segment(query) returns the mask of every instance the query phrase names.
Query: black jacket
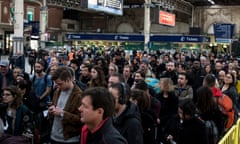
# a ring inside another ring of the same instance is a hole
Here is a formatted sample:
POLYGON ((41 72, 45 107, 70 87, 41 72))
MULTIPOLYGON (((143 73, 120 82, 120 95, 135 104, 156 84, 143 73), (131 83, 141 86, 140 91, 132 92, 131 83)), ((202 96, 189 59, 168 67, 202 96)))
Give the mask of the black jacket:
POLYGON ((180 129, 179 134, 178 144, 207 144, 207 136, 204 122, 197 118, 198 117, 194 117, 189 120, 184 120, 183 125, 182 123, 182 128, 180 129))
POLYGON ((136 105, 130 102, 128 102, 126 108, 118 117, 114 118, 114 125, 116 128, 124 138, 126 138, 128 142, 128 144, 143 144, 143 130, 141 122, 141 116, 139 111, 136 105))
POLYGON ((160 115, 161 123, 164 124, 168 121, 170 117, 175 115, 178 114, 178 98, 175 94, 174 92, 168 92, 168 96, 166 99, 163 95, 163 92, 157 95, 157 98, 161 103, 160 115))
POLYGON ((81 141, 82 144, 127 144, 127 142, 121 135, 113 126, 112 124, 112 120, 110 119, 108 119, 100 128, 93 133, 89 132, 85 124, 84 128, 83 126, 82 132, 81 141), (86 141, 83 141, 82 139, 85 138, 86 138, 86 141), (83 135, 86 134, 85 136, 83 135))
POLYGON ((190 79, 188 81, 190 86, 192 86, 193 92, 193 100, 196 104, 196 102, 198 98, 196 96, 196 92, 198 88, 202 86, 204 77, 205 77, 205 73, 203 69, 202 68, 198 69, 196 69, 192 68, 192 72, 189 73, 190 79))
POLYGON ((176 94, 173 92, 168 92, 168 96, 167 98, 163 96, 163 92, 162 92, 157 95, 157 99, 161 102, 160 117, 160 124, 158 126, 158 140, 164 142, 166 139, 166 135, 170 133, 171 132, 170 127, 175 120, 176 115, 178 115, 178 97, 174 95, 176 94))

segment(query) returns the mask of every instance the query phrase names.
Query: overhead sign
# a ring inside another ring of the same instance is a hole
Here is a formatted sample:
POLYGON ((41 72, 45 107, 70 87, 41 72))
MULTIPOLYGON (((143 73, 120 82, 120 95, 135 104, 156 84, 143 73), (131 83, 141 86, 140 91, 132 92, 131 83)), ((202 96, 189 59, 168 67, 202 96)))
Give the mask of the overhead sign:
POLYGON ((175 26, 175 14, 170 13, 165 11, 160 10, 159 13, 159 24, 161 24, 169 26, 175 26))
POLYGON ((123 0, 87 0, 87 9, 99 11, 104 12, 111 14, 118 15, 123 15, 123 0))
MULTIPOLYGON (((140 35, 134 34, 130 35, 118 34, 67 34, 65 35, 67 40, 101 40, 120 41, 139 41, 143 42, 144 40, 144 35, 140 35)), ((210 37, 202 36, 191 36, 173 35, 151 35, 150 37, 150 41, 155 42, 182 42, 195 43, 210 42, 210 37)))
POLYGON ((67 41, 68 40, 104 40, 121 41, 144 41, 144 36, 142 35, 127 35, 111 34, 66 34, 67 41))
POLYGON ((232 41, 233 35, 234 37, 235 24, 231 24, 217 23, 218 24, 214 24, 214 32, 215 40, 216 42, 225 43, 231 43, 232 41))
POLYGON ((169 36, 163 35, 154 35, 150 37, 150 41, 165 42, 182 42, 195 43, 210 42, 210 37, 198 36, 188 36, 172 35, 174 36, 168 35, 169 36))

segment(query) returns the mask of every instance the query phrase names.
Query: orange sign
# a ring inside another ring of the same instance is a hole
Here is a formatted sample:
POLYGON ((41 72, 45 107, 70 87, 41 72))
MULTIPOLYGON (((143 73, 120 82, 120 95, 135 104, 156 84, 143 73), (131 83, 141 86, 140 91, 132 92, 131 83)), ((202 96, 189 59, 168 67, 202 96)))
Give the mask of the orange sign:
POLYGON ((170 13, 165 11, 161 11, 160 9, 159 14, 159 24, 162 24, 170 26, 175 26, 175 14, 170 13))

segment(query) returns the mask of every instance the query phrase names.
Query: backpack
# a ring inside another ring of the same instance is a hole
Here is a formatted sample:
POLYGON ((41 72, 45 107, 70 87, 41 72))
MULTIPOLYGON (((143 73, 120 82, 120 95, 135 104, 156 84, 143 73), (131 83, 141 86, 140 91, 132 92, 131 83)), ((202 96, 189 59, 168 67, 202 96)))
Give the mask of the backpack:
MULTIPOLYGON (((39 101, 39 99, 36 95, 33 89, 33 87, 36 77, 36 75, 34 75, 31 81, 32 85, 31 94, 32 92, 32 98, 28 100, 32 100, 29 102, 33 102, 32 104, 34 107, 34 105, 38 107, 36 108, 40 111, 46 110, 48 108, 48 104, 45 102, 39 101), (35 103, 37 104, 34 104, 35 103)), ((44 84, 46 88, 47 86, 47 82, 48 74, 45 74, 44 77, 44 84)), ((51 91, 53 90, 53 84, 52 82, 51 91)), ((50 94, 51 96, 51 93, 50 94)))
POLYGON ((218 138, 219 136, 217 127, 215 123, 213 122, 215 121, 210 120, 206 120, 205 122, 204 120, 206 130, 206 134, 208 142, 208 144, 217 144, 218 138))
POLYGON ((157 125, 156 121, 150 112, 144 111, 145 112, 141 112, 141 116, 143 131, 143 135, 144 143, 155 144, 156 144, 157 132, 157 125))
POLYGON ((228 96, 224 94, 221 94, 223 95, 219 97, 215 97, 216 99, 216 101, 220 111, 224 114, 227 115, 227 122, 225 126, 226 129, 228 129, 233 125, 234 121, 234 114, 235 112, 233 108, 233 104, 231 98, 228 96))
POLYGON ((145 81, 148 85, 148 87, 152 89, 156 95, 157 94, 160 93, 160 87, 158 86, 159 82, 159 80, 155 78, 153 78, 147 77, 145 80, 145 81))
MULTIPOLYGON (((46 85, 47 81, 47 78, 48 74, 45 74, 44 77, 44 82, 46 85)), ((31 82, 32 82, 32 86, 34 84, 36 77, 36 75, 34 75, 31 82)))

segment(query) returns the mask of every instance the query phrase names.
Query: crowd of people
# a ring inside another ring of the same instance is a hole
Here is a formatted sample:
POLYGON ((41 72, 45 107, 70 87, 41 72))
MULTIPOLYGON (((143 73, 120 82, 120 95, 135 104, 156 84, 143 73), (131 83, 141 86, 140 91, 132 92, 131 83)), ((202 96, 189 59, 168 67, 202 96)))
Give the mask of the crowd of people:
POLYGON ((1 90, 0 119, 0 143, 11 136, 22 136, 31 131, 33 135, 31 139, 33 143, 70 144, 105 144, 109 143, 116 144, 195 144, 214 144, 219 141, 237 120, 240 114, 240 67, 237 59, 227 54, 202 53, 180 52, 171 53, 162 51, 142 52, 132 51, 131 55, 120 48, 110 49, 100 49, 94 50, 89 48, 86 50, 82 49, 59 53, 52 50, 48 52, 37 52, 33 49, 28 56, 28 63, 31 68, 29 73, 21 66, 15 62, 12 66, 7 60, 0 60, 0 86, 1 90), (225 96, 229 98, 230 102, 228 110, 220 104, 219 99, 225 96), (210 136, 206 125, 207 121, 211 123, 216 132, 210 136))

